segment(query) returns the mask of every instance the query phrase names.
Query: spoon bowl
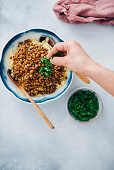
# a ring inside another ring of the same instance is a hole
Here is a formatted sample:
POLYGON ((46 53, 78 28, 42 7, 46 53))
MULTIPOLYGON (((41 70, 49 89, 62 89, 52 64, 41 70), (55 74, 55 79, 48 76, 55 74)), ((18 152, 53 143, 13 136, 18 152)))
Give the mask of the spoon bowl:
POLYGON ((45 38, 49 38, 49 39, 48 43, 53 47, 55 45, 55 41, 51 38, 47 36, 41 36, 39 39, 40 43, 41 42, 45 40, 47 39, 45 38))

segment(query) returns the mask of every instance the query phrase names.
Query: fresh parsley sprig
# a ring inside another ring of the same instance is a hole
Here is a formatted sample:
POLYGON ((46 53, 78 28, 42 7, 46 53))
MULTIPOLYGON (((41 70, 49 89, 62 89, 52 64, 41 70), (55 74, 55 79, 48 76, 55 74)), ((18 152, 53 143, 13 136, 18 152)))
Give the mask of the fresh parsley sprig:
MULTIPOLYGON (((41 69, 40 68, 39 72, 42 76, 43 74, 48 77, 49 77, 49 75, 53 72, 52 65, 52 64, 48 58, 47 60, 47 58, 45 55, 42 59, 41 57, 41 69), (44 66, 42 66, 43 65, 44 63, 44 66)), ((59 52, 55 54, 49 59, 52 59, 53 59, 53 57, 57 56, 61 56, 61 54, 63 53, 59 52)))
POLYGON ((50 60, 47 59, 45 55, 42 59, 41 57, 41 69, 40 68, 39 73, 43 75, 44 73, 46 77, 47 75, 49 78, 49 76, 52 72, 52 62, 51 64, 50 60), (43 67, 42 65, 43 63, 44 65, 43 67))

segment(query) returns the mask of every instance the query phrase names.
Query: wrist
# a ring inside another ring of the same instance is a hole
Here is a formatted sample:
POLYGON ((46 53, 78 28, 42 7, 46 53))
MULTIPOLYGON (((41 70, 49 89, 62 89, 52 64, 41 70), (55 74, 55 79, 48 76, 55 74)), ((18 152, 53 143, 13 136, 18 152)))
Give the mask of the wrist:
POLYGON ((114 72, 100 65, 93 61, 86 71, 86 73, 85 71, 87 77, 88 77, 94 81, 98 84, 108 92, 114 96, 114 85, 113 87, 114 83, 114 72))
POLYGON ((87 77, 91 78, 91 80, 94 75, 98 67, 98 64, 92 60, 89 60, 86 64, 85 62, 85 66, 81 73, 82 74, 87 77))

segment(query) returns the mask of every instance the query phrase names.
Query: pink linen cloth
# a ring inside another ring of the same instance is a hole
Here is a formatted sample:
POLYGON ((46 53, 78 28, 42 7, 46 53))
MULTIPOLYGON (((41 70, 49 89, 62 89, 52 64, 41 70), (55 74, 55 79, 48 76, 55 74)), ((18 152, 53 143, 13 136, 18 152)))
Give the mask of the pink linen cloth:
POLYGON ((86 23, 95 22, 102 25, 114 25, 114 0, 59 0, 54 6, 53 10, 57 16, 58 17, 63 21, 67 23, 71 23, 78 24, 86 23))

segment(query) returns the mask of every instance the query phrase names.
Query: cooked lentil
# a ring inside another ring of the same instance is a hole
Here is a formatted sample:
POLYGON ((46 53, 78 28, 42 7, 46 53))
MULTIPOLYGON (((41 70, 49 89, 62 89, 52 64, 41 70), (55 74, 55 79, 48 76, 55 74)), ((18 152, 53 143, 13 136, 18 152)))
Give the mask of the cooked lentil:
POLYGON ((12 62, 11 70, 12 72, 12 77, 20 83, 28 93, 32 96, 36 96, 40 94, 44 95, 45 94, 50 94, 54 92, 57 88, 57 86, 62 84, 63 81, 66 81, 67 77, 67 71, 64 66, 59 67, 61 66, 52 65, 52 68, 53 72, 48 76, 42 75, 38 72, 41 68, 41 58, 42 58, 48 54, 48 49, 44 48, 41 43, 41 45, 35 44, 31 39, 27 39, 27 40, 18 43, 18 47, 15 53, 11 56, 10 55, 10 59, 12 62))

